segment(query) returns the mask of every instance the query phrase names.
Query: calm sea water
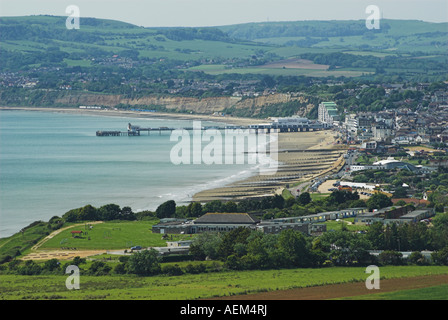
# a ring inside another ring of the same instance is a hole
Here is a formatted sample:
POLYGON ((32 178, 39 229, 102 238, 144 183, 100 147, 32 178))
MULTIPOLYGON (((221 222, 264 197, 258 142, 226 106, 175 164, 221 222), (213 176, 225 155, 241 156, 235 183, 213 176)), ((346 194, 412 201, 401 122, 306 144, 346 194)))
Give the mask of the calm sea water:
MULTIPOLYGON (((170 133, 152 133, 149 137, 145 134, 139 137, 96 137, 96 130, 126 130, 128 122, 145 127, 192 127, 192 121, 114 117, 109 117, 43 112, 3 110, 0 113, 0 237, 9 236, 36 220, 48 221, 52 216, 61 216, 68 210, 90 204, 97 207, 111 203, 131 207, 135 212, 147 209, 155 210, 159 204, 171 199, 180 204, 186 204, 196 192, 223 185, 254 174, 255 170, 254 165, 173 165, 170 159, 170 151, 177 142, 170 141, 170 133)), ((202 122, 203 125, 217 124, 202 122)))

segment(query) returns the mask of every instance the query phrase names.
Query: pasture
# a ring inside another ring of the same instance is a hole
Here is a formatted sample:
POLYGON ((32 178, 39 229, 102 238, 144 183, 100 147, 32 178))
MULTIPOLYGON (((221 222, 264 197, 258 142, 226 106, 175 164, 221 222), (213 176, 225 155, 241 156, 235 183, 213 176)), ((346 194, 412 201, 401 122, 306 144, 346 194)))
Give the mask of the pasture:
MULTIPOLYGON (((58 299, 77 300, 105 300, 109 299, 120 300, 186 300, 228 297, 239 299, 241 294, 264 293, 279 290, 284 290, 319 286, 317 287, 332 289, 327 285, 335 284, 350 283, 366 294, 373 293, 364 286, 368 275, 363 267, 333 267, 317 269, 292 269, 228 272, 212 272, 193 275, 140 277, 128 275, 124 276, 87 276, 80 273, 80 290, 68 290, 64 284, 68 276, 45 275, 35 276, 0 275, 0 299, 11 300, 18 299, 35 300, 54 300, 58 299)), ((406 266, 399 267, 395 266, 391 267, 380 267, 380 279, 401 279, 412 284, 413 277, 426 276, 448 275, 448 268, 435 266, 428 267, 406 266)), ((438 289, 437 297, 446 286, 438 289)))
MULTIPOLYGON (((92 225, 88 223, 74 226, 61 232, 41 245, 39 249, 47 249, 76 248, 76 250, 100 250, 123 249, 127 249, 137 245, 144 247, 160 247, 166 246, 166 240, 163 240, 161 234, 154 234, 151 230, 152 226, 158 222, 157 219, 152 221, 123 221, 115 222, 113 221, 92 225), (71 231, 82 231, 83 233, 79 235, 73 236, 71 231)), ((191 237, 188 235, 170 235, 168 239, 174 241, 191 237)))

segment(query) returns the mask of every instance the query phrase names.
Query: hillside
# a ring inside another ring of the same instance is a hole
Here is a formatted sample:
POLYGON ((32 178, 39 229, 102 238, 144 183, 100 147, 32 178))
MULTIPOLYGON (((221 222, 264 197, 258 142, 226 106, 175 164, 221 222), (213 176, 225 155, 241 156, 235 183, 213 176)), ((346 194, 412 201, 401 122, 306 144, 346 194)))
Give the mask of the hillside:
MULTIPOLYGON (((256 23, 239 25, 196 28, 145 28, 118 21, 90 18, 81 18, 79 30, 65 28, 66 17, 46 16, 0 17, 0 105, 49 106, 75 106, 81 102, 114 106, 142 106, 163 111, 224 112, 246 116, 291 115, 291 104, 280 95, 294 91, 300 96, 317 81, 354 79, 385 82, 397 80, 427 82, 446 81, 448 24, 405 20, 383 20, 379 30, 367 30, 364 21, 311 21, 256 23), (255 96, 276 93, 269 104, 260 105, 255 96), (248 101, 237 105, 235 101, 249 97, 248 101), (278 112, 265 111, 275 105, 278 112)), ((305 113, 313 107, 295 104, 293 112, 305 113)))

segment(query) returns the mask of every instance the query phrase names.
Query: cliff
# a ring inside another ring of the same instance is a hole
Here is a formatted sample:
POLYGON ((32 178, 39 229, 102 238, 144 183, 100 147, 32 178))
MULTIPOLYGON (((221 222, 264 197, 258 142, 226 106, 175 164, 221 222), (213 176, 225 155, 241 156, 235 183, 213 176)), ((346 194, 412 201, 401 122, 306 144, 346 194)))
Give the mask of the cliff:
POLYGON ((239 116, 242 112, 247 116, 262 116, 261 111, 265 108, 269 106, 276 111, 281 111, 282 104, 296 102, 290 111, 294 114, 304 116, 315 106, 315 102, 309 101, 309 98, 299 95, 295 95, 279 93, 266 95, 261 95, 257 97, 231 97, 227 96, 202 98, 173 96, 147 96, 130 98, 128 96, 116 94, 98 94, 86 92, 62 92, 53 91, 52 93, 40 94, 34 98, 15 96, 13 100, 4 97, 0 98, 0 105, 7 106, 64 107, 76 107, 84 105, 91 105, 111 107, 121 106, 150 107, 161 107, 164 111, 180 112, 184 113, 189 112, 197 114, 212 114, 216 112, 224 112, 239 116))

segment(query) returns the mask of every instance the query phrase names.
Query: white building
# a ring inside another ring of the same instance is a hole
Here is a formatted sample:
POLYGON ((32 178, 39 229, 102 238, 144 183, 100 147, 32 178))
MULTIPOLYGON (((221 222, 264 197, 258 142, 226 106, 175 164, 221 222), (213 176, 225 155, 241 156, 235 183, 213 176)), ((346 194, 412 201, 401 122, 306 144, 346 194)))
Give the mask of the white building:
POLYGON ((321 102, 323 103, 319 104, 318 111, 318 119, 320 122, 328 124, 330 126, 338 126, 340 117, 339 117, 338 113, 337 106, 334 102, 321 102))
POLYGON ((348 132, 357 133, 358 127, 359 127, 359 123, 358 118, 356 114, 350 114, 346 116, 345 120, 345 124, 346 129, 348 132))
POLYGON ((309 123, 309 119, 297 116, 291 116, 293 117, 274 118, 272 118, 272 124, 285 125, 300 125, 298 126, 304 125, 308 125, 309 123))

